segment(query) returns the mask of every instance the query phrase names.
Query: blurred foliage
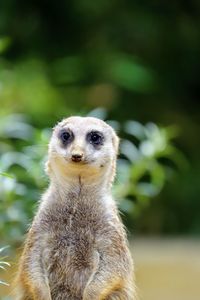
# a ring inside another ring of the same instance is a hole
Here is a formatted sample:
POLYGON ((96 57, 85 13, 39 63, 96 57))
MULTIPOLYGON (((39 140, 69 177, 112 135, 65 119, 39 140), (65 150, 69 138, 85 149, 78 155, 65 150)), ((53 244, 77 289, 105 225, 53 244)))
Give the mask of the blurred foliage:
POLYGON ((176 168, 181 169, 185 166, 187 168, 187 162, 182 154, 173 144, 173 140, 177 134, 177 128, 174 127, 162 128, 153 123, 149 123, 144 126, 138 122, 134 121, 128 121, 123 125, 123 130, 135 139, 135 144, 129 140, 125 139, 121 141, 121 155, 127 158, 129 160, 119 159, 119 176, 116 188, 116 197, 120 197, 124 200, 121 203, 121 209, 130 213, 132 205, 132 213, 136 214, 140 214, 143 207, 149 204, 149 200, 159 194, 167 180, 172 177, 173 172, 176 168), (132 202, 126 198, 131 198, 136 200, 136 205, 132 202))
MULTIPOLYGON (((4 270, 5 271, 7 266, 8 268, 10 265, 9 263, 5 261, 6 257, 4 256, 5 257, 0 256, 0 266, 0 270, 4 270)), ((1 280, 0 281, 0 285, 8 285, 7 283, 1 280)), ((0 254, 1 256, 1 253, 5 250, 5 246, 4 248, 0 248, 0 254)))
POLYGON ((20 115, 11 115, 0 119, 0 126, 1 129, 0 134, 1 139, 0 146, 0 168, 1 172, 0 199, 0 232, 3 240, 10 240, 10 242, 14 243, 18 241, 27 227, 33 214, 36 201, 40 198, 40 194, 42 190, 46 185, 47 181, 43 173, 43 163, 47 153, 47 146, 49 135, 49 130, 46 129, 42 130, 37 129, 28 124, 24 116, 20 115), (9 176, 3 176, 3 174, 9 174, 9 176))
MULTIPOLYGON (((41 193, 47 185, 47 180, 43 170, 47 152, 47 146, 51 131, 50 129, 38 129, 29 124, 25 116, 21 115, 9 115, 0 119, 0 136, 1 140, 0 145, 0 169, 1 175, 0 198, 0 235, 2 239, 7 241, 11 244, 20 242, 26 229, 32 218, 41 193)), ((120 126, 118 121, 106 121, 120 132, 126 133, 129 138, 121 141, 120 157, 118 163, 118 176, 114 188, 114 192, 119 202, 120 209, 125 213, 133 216, 141 213, 142 207, 148 205, 151 198, 159 194, 167 180, 169 179, 176 166, 182 166, 185 162, 184 157, 173 144, 172 141, 177 133, 175 127, 161 128, 151 122, 144 126, 136 121, 128 121, 120 126), (168 159, 168 161, 174 163, 175 166, 162 162, 161 159, 168 159), (136 140, 134 144, 131 140, 131 137, 136 140)), ((87 115, 106 118, 106 111, 102 109, 96 109, 87 115)))
POLYGON ((199 183, 200 173, 199 141, 200 117, 200 73, 200 62, 199 58, 200 46, 200 2, 196 0, 188 2, 179 0, 171 1, 136 1, 126 0, 100 1, 78 0, 46 1, 2 0, 0 5, 0 160, 2 173, 9 172, 10 177, 0 176, 0 208, 1 216, 0 231, 3 239, 10 238, 17 242, 26 225, 31 219, 36 203, 47 184, 43 169, 50 130, 41 128, 48 128, 64 117, 75 114, 83 115, 100 106, 107 109, 95 111, 103 118, 115 120, 111 122, 118 130, 122 138, 118 177, 114 190, 129 228, 144 234, 200 234, 200 187, 199 183), (139 122, 126 120, 139 120, 139 122))

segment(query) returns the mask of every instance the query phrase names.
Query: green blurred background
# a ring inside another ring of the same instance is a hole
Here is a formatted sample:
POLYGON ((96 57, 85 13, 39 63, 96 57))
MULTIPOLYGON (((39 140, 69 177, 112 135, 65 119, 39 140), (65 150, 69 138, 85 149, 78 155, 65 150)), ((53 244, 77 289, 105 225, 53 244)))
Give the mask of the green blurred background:
POLYGON ((10 253, 14 252, 24 239, 24 234, 37 206, 37 202, 48 183, 43 170, 45 161, 48 141, 52 128, 56 122, 64 117, 72 115, 92 115, 107 120, 117 131, 121 138, 121 146, 118 167, 118 175, 113 191, 119 203, 123 219, 129 230, 129 236, 162 237, 171 237, 198 238, 200 233, 200 158, 199 154, 200 142, 199 136, 200 116, 200 78, 200 4, 199 0, 185 1, 138 1, 104 0, 42 1, 2 0, 0 4, 0 197, 0 246, 10 245, 10 253))

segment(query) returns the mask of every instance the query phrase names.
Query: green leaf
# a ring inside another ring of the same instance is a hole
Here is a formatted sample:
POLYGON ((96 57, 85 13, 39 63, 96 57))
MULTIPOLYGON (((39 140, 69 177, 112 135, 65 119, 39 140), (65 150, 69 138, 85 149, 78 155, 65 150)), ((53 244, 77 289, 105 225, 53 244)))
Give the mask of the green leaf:
POLYGON ((0 172, 0 176, 2 176, 14 179, 16 178, 12 175, 4 172, 0 172))
POLYGON ((130 56, 123 55, 120 55, 113 58, 115 59, 111 59, 110 68, 110 72, 111 80, 112 80, 120 86, 128 89, 131 90, 142 93, 148 93, 155 89, 155 81, 154 76, 152 71, 138 62, 137 60, 130 56))
POLYGON ((7 50, 11 43, 11 39, 8 37, 4 37, 0 38, 0 54, 1 54, 7 50))
POLYGON ((7 286, 9 286, 9 284, 1 280, 0 279, 0 284, 7 286))

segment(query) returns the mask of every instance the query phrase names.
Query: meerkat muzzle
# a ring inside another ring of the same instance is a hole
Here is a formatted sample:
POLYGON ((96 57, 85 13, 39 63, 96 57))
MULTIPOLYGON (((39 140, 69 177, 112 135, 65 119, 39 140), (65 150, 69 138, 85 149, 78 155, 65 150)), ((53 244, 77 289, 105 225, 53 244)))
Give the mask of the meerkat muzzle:
POLYGON ((71 159, 73 162, 81 162, 83 157, 83 155, 81 154, 72 154, 71 159))

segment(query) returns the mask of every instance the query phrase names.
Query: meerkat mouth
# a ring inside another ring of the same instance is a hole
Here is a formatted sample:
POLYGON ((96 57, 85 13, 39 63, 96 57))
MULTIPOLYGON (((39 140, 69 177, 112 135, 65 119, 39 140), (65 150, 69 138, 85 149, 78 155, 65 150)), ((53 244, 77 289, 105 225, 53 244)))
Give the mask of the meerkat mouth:
POLYGON ((73 160, 73 158, 70 162, 75 165, 85 165, 90 164, 88 162, 80 160, 73 160))
POLYGON ((78 166, 89 165, 90 162, 84 159, 83 161, 83 159, 75 158, 70 158, 64 157, 65 161, 69 164, 71 164, 75 166, 76 165, 78 166))

